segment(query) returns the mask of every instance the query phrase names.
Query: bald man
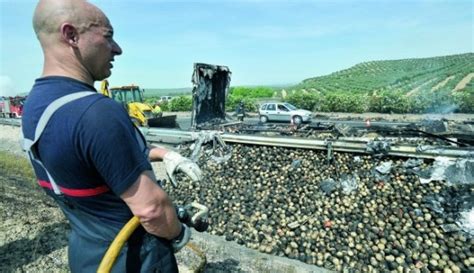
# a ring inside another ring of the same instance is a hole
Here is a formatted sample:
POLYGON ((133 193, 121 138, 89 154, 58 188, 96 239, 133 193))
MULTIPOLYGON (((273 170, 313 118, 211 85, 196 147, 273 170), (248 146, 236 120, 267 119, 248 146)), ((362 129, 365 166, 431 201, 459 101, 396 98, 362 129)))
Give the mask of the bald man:
POLYGON ((69 264, 72 272, 95 272, 109 245, 126 222, 134 215, 139 217, 141 225, 133 234, 121 252, 112 272, 177 272, 177 267, 174 253, 183 247, 190 238, 189 228, 178 221, 173 203, 156 182, 149 160, 163 160, 170 176, 176 170, 182 171, 194 180, 201 179, 201 173, 197 165, 175 152, 160 148, 148 146, 138 129, 134 127, 125 109, 113 100, 98 93, 93 86, 95 81, 102 80, 111 75, 112 63, 122 50, 113 38, 113 29, 108 19, 101 10, 86 1, 74 0, 40 0, 34 14, 33 25, 44 54, 44 64, 42 76, 36 80, 25 104, 22 125, 24 148, 28 153, 40 186, 57 202, 70 223, 71 229, 68 252, 69 264))

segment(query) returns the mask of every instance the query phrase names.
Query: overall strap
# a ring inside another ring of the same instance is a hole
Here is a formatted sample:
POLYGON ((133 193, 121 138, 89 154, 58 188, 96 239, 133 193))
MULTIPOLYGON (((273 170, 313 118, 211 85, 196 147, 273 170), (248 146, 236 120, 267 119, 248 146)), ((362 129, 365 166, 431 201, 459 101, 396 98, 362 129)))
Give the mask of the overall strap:
POLYGON ((49 104, 41 116, 37 124, 34 135, 34 139, 29 139, 21 136, 21 145, 24 151, 27 152, 31 162, 35 162, 41 166, 45 171, 50 181, 53 190, 56 195, 61 195, 62 193, 59 187, 53 178, 39 158, 37 149, 36 145, 48 123, 50 119, 57 110, 66 104, 73 101, 90 95, 97 94, 97 92, 89 91, 81 91, 61 97, 49 104))

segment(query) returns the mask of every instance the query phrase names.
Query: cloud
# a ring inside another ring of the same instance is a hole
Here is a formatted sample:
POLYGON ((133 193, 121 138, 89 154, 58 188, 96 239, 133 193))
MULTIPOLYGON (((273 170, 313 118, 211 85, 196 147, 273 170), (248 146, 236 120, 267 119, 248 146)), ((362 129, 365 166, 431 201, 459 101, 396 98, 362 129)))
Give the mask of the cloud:
POLYGON ((0 96, 14 96, 19 93, 15 90, 15 88, 12 79, 8 76, 4 75, 0 75, 0 96))

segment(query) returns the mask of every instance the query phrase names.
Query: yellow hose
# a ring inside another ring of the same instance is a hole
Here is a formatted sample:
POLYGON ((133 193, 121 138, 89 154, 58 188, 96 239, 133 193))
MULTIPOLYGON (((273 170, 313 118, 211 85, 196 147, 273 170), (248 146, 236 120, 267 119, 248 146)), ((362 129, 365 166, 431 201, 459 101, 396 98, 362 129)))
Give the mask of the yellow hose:
POLYGON ((140 221, 138 217, 134 216, 129 221, 120 231, 108 249, 103 258, 98 268, 97 273, 109 273, 111 270, 115 262, 118 255, 126 242, 136 228, 140 225, 140 221))
MULTIPOLYGON (((134 215, 120 231, 117 235, 105 254, 97 270, 97 273, 110 273, 116 259, 124 245, 127 241, 136 228, 140 225, 140 221, 138 217, 134 215)), ((205 254, 195 245, 189 242, 186 246, 197 254, 202 260, 202 261, 198 267, 199 270, 196 272, 200 272, 204 267, 207 261, 205 254)))
POLYGON ((194 272, 202 272, 207 262, 207 258, 203 251, 198 248, 194 243, 190 242, 188 242, 188 243, 185 247, 195 252, 195 254, 201 258, 201 262, 194 270, 194 272))

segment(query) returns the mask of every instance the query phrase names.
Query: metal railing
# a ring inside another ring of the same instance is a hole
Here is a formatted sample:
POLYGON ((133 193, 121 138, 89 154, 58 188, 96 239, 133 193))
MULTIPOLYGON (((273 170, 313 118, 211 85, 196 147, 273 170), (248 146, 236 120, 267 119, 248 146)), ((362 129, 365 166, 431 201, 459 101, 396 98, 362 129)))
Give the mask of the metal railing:
MULTIPOLYGON (((323 140, 289 137, 276 137, 252 135, 223 133, 217 132, 225 142, 230 143, 284 147, 321 150, 329 150, 339 152, 343 152, 367 154, 375 154, 369 148, 371 140, 366 138, 342 138, 335 140, 323 140)), ((387 149, 381 152, 383 155, 422 158, 435 158, 441 156, 451 158, 474 158, 474 149, 470 148, 451 146, 434 146, 422 145, 400 144, 390 144, 387 149)), ((202 133, 207 131, 187 131, 172 129, 146 128, 140 127, 148 142, 156 143, 179 144, 197 140, 202 133)), ((0 118, 0 124, 6 125, 17 126, 21 126, 21 120, 17 119, 0 118)), ((208 131, 215 133, 215 131, 208 131)))

